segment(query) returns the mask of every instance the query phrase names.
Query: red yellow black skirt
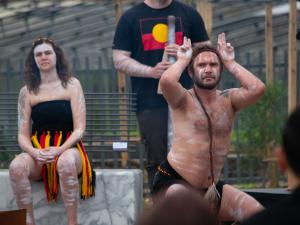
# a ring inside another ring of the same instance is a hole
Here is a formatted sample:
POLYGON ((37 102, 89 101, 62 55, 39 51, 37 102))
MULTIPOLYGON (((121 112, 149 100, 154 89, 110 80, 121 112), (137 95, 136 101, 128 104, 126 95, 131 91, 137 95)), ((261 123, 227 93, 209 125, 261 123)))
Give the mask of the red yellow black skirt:
MULTIPOLYGON (((82 141, 81 141, 76 144, 76 147, 79 151, 82 163, 81 190, 81 198, 84 199, 88 198, 94 195, 95 179, 96 177, 94 172, 91 167, 90 162, 87 155, 84 147, 82 141)), ((54 162, 46 164, 44 164, 41 171, 45 190, 48 202, 57 200, 58 192, 59 180, 57 170, 57 163, 58 157, 56 157, 54 162)), ((46 148, 50 146, 61 146, 64 142, 71 134, 71 132, 65 132, 59 131, 51 132, 41 132, 39 135, 36 131, 32 136, 31 139, 34 147, 42 150, 42 149, 46 148)))

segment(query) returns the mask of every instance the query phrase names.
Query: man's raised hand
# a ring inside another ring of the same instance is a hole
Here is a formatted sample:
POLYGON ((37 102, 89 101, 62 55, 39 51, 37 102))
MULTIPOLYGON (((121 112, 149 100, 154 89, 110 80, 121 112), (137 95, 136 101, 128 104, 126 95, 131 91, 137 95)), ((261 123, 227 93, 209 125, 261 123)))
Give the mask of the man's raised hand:
POLYGON ((233 62, 235 58, 234 49, 234 47, 228 42, 226 42, 226 39, 224 31, 223 33, 219 34, 218 37, 218 50, 222 58, 223 64, 224 62, 225 67, 229 64, 233 62))
POLYGON ((186 37, 184 37, 184 40, 182 45, 178 48, 177 55, 177 60, 183 60, 187 62, 187 65, 190 61, 192 56, 192 51, 191 40, 186 37))

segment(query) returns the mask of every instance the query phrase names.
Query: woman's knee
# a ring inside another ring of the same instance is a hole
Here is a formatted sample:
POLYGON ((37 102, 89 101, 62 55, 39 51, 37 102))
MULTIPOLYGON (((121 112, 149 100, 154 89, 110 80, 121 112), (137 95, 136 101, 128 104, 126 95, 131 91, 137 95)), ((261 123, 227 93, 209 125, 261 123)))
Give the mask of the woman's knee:
POLYGON ((74 157, 71 153, 67 152, 65 152, 59 156, 57 163, 57 170, 59 174, 68 174, 76 172, 76 161, 74 157))
POLYGON ((26 159, 25 161, 24 157, 18 156, 10 163, 9 167, 9 171, 10 179, 13 180, 18 180, 25 176, 29 176, 29 171, 30 173, 28 166, 26 166, 26 159))

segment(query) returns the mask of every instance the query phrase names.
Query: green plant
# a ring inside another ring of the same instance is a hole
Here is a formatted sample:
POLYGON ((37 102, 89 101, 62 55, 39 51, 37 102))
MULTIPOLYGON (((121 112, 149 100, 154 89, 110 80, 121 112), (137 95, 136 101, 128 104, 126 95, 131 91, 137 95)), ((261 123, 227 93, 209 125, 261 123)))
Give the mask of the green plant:
POLYGON ((242 111, 239 115, 238 122, 232 136, 233 140, 234 149, 241 151, 257 158, 260 163, 258 166, 263 167, 262 171, 267 171, 267 178, 271 180, 271 186, 275 186, 278 182, 276 176, 276 167, 274 167, 274 160, 272 156, 272 150, 274 146, 279 144, 281 139, 281 133, 283 125, 287 117, 287 87, 280 83, 275 83, 274 85, 266 87, 265 95, 254 105, 242 111))

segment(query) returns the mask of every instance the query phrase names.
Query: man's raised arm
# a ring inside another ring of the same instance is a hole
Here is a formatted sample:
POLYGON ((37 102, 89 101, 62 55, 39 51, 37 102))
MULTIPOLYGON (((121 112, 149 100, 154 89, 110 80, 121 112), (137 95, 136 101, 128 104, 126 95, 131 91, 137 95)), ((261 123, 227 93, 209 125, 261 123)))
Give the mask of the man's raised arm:
POLYGON ((230 92, 230 96, 233 107, 236 111, 240 110, 250 105, 255 103, 264 93, 265 87, 264 83, 259 79, 252 73, 242 66, 235 61, 234 50, 230 43, 226 43, 225 34, 221 33, 218 37, 218 49, 223 61, 224 66, 230 73, 234 75, 237 80, 241 83, 241 88, 233 88, 230 92))
POLYGON ((162 92, 169 105, 174 109, 174 108, 178 108, 184 104, 186 93, 186 89, 182 87, 182 86, 179 82, 180 77, 184 70, 188 65, 191 59, 192 54, 191 41, 191 40, 184 37, 184 41, 182 46, 179 47, 177 54, 177 61, 172 65, 165 71, 160 79, 160 84, 162 92))

